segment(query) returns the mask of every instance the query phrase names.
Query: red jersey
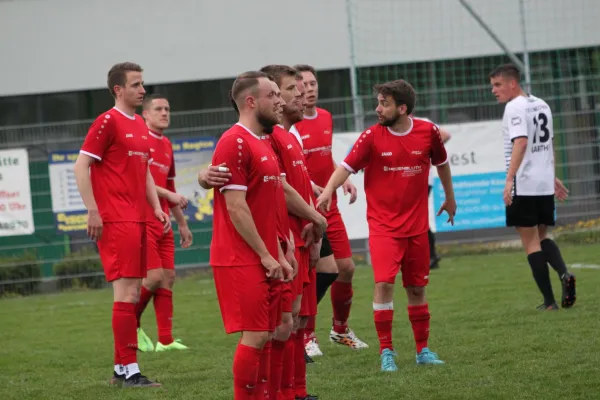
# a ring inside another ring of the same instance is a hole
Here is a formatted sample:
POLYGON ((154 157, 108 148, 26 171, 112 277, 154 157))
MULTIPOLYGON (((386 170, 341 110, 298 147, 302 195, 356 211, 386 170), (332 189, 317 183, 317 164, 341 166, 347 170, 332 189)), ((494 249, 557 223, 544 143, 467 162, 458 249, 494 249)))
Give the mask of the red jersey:
POLYGON ((277 160, 271 149, 259 137, 240 124, 236 124, 222 135, 216 146, 213 156, 212 165, 226 164, 232 176, 227 184, 214 193, 213 232, 210 250, 210 265, 215 266, 231 266, 260 265, 261 261, 259 256, 238 233, 230 218, 223 192, 229 190, 237 190, 246 191, 246 200, 258 232, 272 256, 278 260, 278 244, 279 232, 282 230, 277 212, 277 204, 281 202, 282 182, 277 160))
POLYGON ((91 165, 90 171, 93 193, 103 222, 145 222, 147 205, 146 194, 146 178, 150 151, 148 130, 143 120, 139 115, 129 116, 116 108, 112 108, 98 117, 91 126, 79 153, 94 157, 97 161, 91 165))
MULTIPOLYGON (((286 180, 300 195, 309 205, 312 197, 312 188, 304 156, 298 140, 291 133, 276 125, 271 135, 266 135, 264 138, 268 140, 278 160, 280 169, 285 174, 286 180)), ((305 243, 301 237, 302 229, 309 222, 293 215, 289 214, 289 224, 294 235, 294 240, 296 247, 301 247, 305 243)))
POLYGON ((429 122, 411 117, 411 127, 406 133, 397 133, 379 124, 375 125, 363 132, 342 164, 348 171, 355 173, 364 168, 364 184, 367 203, 367 217, 370 235, 376 235, 396 237, 407 237, 419 235, 427 231, 429 227, 428 210, 428 175, 431 164, 438 166, 447 162, 447 154, 437 126, 429 122))
MULTIPOLYGON (((310 117, 304 116, 303 120, 295 124, 302 140, 302 144, 309 174, 313 182, 318 186, 325 187, 334 171, 335 167, 332 152, 333 119, 331 115, 327 110, 320 108, 316 108, 316 117, 310 117)), ((331 207, 332 210, 337 209, 337 197, 334 192, 331 207)))
MULTIPOLYGON (((176 175, 175 170, 175 164, 171 142, 166 136, 149 131, 150 157, 151 155, 150 170, 156 186, 175 192, 174 181, 176 175)), ((169 215, 171 205, 166 198, 159 198, 161 208, 165 214, 169 215)), ((154 211, 149 203, 147 209, 147 220, 152 222, 161 223, 154 216, 154 211)))

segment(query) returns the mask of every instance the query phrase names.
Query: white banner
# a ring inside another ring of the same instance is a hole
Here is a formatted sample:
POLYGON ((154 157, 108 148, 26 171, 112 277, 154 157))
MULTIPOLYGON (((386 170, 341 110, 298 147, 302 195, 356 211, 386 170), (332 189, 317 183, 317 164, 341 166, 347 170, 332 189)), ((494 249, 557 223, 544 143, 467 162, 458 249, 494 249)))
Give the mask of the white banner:
POLYGON ((0 150, 0 236, 6 236, 29 235, 35 232, 32 207, 28 158, 28 154, 26 149, 11 149, 7 150, 0 150))
MULTIPOLYGON (((432 194, 429 199, 430 207, 429 220, 433 231, 450 231, 500 227, 504 226, 505 218, 502 196, 505 176, 501 121, 494 121, 442 125, 452 136, 446 145, 453 178, 453 182, 458 208, 454 227, 446 223, 448 215, 434 216, 444 200, 444 193, 435 168, 432 166, 434 178, 432 194)), ((354 205, 348 205, 348 197, 344 197, 340 188, 338 191, 338 204, 350 239, 364 239, 368 237, 368 227, 366 219, 366 202, 364 190, 363 172, 351 176, 352 181, 358 190, 358 199, 354 205)), ((361 133, 354 133, 333 134, 333 157, 337 164, 342 162, 361 133)))

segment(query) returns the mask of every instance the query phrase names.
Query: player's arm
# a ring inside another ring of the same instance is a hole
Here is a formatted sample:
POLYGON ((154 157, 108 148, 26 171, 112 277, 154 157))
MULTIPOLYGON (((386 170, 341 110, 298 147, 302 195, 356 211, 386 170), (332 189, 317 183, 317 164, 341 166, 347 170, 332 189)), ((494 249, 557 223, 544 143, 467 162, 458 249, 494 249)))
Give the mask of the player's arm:
POLYGON ((324 211, 329 211, 331 204, 333 193, 348 180, 350 174, 355 173, 369 165, 374 138, 374 134, 371 133, 371 130, 368 130, 359 136, 352 149, 340 166, 337 167, 317 200, 317 207, 324 211))
POLYGON ((95 241, 100 240, 102 233, 102 228, 103 224, 93 192, 93 191, 89 169, 96 159, 86 154, 80 153, 74 165, 74 172, 78 189, 88 213, 87 231, 90 239, 95 241))
POLYGON ((449 217, 448 221, 453 225, 457 207, 454 194, 451 171, 447 153, 444 144, 444 138, 439 127, 433 124, 431 132, 431 163, 436 167, 438 175, 445 193, 445 200, 438 211, 437 216, 441 215, 443 211, 447 212, 449 217))
POLYGON ((223 192, 228 213, 233 224, 236 230, 240 235, 261 259, 269 257, 270 254, 264 242, 258 232, 250 210, 246 200, 246 191, 240 190, 227 190, 223 192))
POLYGON ((182 248, 187 248, 191 246, 193 242, 193 235, 191 231, 188 226, 188 224, 182 209, 179 205, 170 208, 171 213, 175 219, 177 223, 180 235, 180 244, 182 248))
POLYGON ((148 203, 150 204, 154 211, 154 216, 162 223, 164 228, 164 232, 168 232, 171 228, 171 223, 169 217, 162 211, 155 183, 148 166, 147 170, 146 181, 146 198, 148 203))
POLYGON ((524 111, 514 106, 509 105, 506 110, 508 123, 508 131, 509 137, 513 145, 511 152, 511 159, 507 173, 504 194, 504 201, 506 205, 512 204, 512 192, 514 183, 514 179, 522 163, 526 153, 528 144, 528 136, 526 115, 524 111))
POLYGON ((300 218, 310 221, 319 226, 322 231, 326 230, 327 224, 326 219, 314 208, 312 208, 286 180, 285 177, 282 177, 284 191, 288 212, 300 218))
MULTIPOLYGON (((350 192, 350 197, 349 204, 352 204, 356 201, 358 192, 356 187, 351 181, 350 177, 348 177, 346 181, 342 184, 343 194, 346 195, 350 192)), ((334 162, 336 161, 332 159, 333 161, 334 169, 338 169, 338 165, 334 162)))
POLYGON ((77 186, 83 201, 88 211, 87 229, 89 238, 96 241, 101 239, 103 223, 94 196, 90 173, 90 168, 94 162, 101 162, 107 149, 111 146, 114 136, 115 130, 114 119, 106 118, 102 116, 96 119, 89 129, 74 166, 74 171, 77 186))

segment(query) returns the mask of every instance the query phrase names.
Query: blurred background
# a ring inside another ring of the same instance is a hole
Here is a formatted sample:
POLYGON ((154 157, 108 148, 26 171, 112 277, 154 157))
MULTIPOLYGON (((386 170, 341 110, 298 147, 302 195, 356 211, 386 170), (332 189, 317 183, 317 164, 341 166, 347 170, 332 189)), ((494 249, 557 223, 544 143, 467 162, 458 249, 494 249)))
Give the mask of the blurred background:
MULTIPOLYGON (((210 161, 211 149, 221 133, 237 120, 226 96, 236 75, 269 64, 312 64, 318 71, 320 105, 334 116, 334 154, 338 137, 359 132, 375 122, 373 84, 403 78, 415 87, 418 97, 415 114, 470 135, 471 141, 457 140, 455 146, 483 146, 493 136, 501 142, 499 126, 504 108, 491 96, 487 74, 497 65, 511 61, 521 67, 524 86, 549 103, 554 115, 557 172, 571 190, 571 199, 558 208, 559 224, 585 223, 600 218, 600 23, 600 0, 309 0, 259 0, 254 2, 230 0, 143 0, 0 0, 0 295, 10 293, 28 294, 80 286, 102 287, 104 280, 94 246, 85 236, 85 216, 70 169, 89 126, 98 115, 114 105, 106 86, 106 73, 116 62, 133 61, 143 66, 147 92, 168 95, 173 113, 168 135, 180 146, 177 185, 186 188, 193 205, 188 218, 196 240, 192 249, 177 249, 176 264, 181 271, 206 266, 211 235, 212 194, 197 190, 195 174, 210 161)), ((472 229, 438 230, 440 243, 465 243, 514 238, 498 221, 472 229)), ((365 254, 366 230, 351 236, 356 254, 365 254)))

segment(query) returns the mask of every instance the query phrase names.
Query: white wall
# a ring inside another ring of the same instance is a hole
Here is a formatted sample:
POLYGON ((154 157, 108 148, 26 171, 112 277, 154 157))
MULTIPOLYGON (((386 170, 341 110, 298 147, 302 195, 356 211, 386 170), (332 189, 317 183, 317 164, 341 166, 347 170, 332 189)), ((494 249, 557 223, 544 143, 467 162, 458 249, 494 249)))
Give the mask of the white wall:
MULTIPOLYGON (((245 70, 258 68, 268 63, 310 63, 321 69, 349 66, 349 52, 345 0, 61 0, 14 0, 0 2, 0 96, 97 88, 104 87, 106 74, 112 63, 128 60, 139 62, 145 69, 146 83, 163 83, 231 77, 245 70)), ((357 59, 360 65, 501 53, 498 48, 455 0, 354 0, 357 59)), ((531 50, 600 44, 600 26, 593 21, 600 13, 600 0, 526 0, 531 50)), ((512 49, 520 49, 517 0, 469 0, 512 49)))

